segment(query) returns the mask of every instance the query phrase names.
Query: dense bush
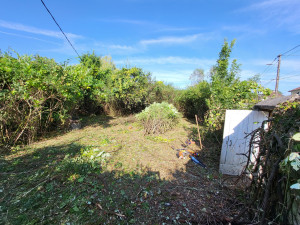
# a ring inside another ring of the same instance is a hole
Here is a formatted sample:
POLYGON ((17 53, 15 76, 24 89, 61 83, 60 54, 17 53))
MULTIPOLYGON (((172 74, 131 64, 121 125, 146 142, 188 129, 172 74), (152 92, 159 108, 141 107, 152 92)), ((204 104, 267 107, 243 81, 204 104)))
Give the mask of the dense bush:
MULTIPOLYGON (((70 97, 69 92, 74 90, 68 88, 68 86, 63 87, 62 80, 66 79, 64 72, 63 66, 59 65, 53 60, 37 56, 18 56, 16 59, 6 52, 0 56, 0 133, 0 143, 9 145, 13 145, 20 142, 29 142, 33 140, 37 134, 42 132, 55 125, 64 118, 64 108, 69 104, 64 104, 65 100, 72 101, 75 100, 70 97)), ((77 95, 72 95, 73 98, 80 97, 77 95)))
POLYGON ((199 118, 204 119, 204 117, 208 109, 208 107, 206 101, 210 96, 210 87, 208 82, 204 81, 203 81, 182 91, 182 92, 177 99, 178 104, 179 106, 179 110, 184 113, 185 116, 193 119, 196 114, 199 118))
POLYGON ((103 111, 102 110, 104 103, 108 101, 108 93, 110 93, 111 81, 112 74, 117 71, 115 66, 110 57, 100 57, 94 54, 96 53, 91 54, 87 53, 88 54, 83 54, 80 58, 80 64, 76 65, 88 69, 88 75, 86 81, 84 84, 85 91, 83 99, 80 103, 78 107, 79 107, 79 113, 84 114, 99 113, 103 111))
POLYGON ((56 63, 53 59, 49 59, 38 55, 32 56, 4 53, 0 53, 0 145, 12 146, 16 144, 28 143, 47 132, 65 127, 66 122, 72 117, 101 113, 105 112, 109 113, 128 114, 139 112, 152 103, 157 100, 162 101, 166 99, 171 100, 175 89, 170 85, 166 85, 161 82, 155 82, 151 80, 151 75, 142 71, 143 70, 137 67, 117 69, 109 57, 99 57, 94 54, 85 54, 80 57, 80 63, 74 65, 62 64, 56 63))
POLYGON ((179 94, 180 90, 177 89, 170 84, 166 84, 162 81, 158 81, 152 80, 149 82, 148 89, 147 104, 149 105, 155 102, 156 102, 160 103, 165 101, 174 105, 176 104, 176 99, 179 94))
POLYGON ((87 54, 83 55, 82 62, 76 65, 58 64, 54 60, 39 56, 26 56, 28 55, 14 57, 9 53, 1 53, 0 58, 0 123, 1 132, 0 143, 10 146, 20 143, 26 143, 30 142, 45 132, 56 129, 66 122, 67 118, 82 111, 90 111, 91 105, 93 105, 95 111, 97 105, 101 104, 105 99, 106 84, 107 79, 114 70, 114 65, 107 60, 96 56, 87 54))
MULTIPOLYGON (((14 56, 10 53, 0 53, 0 145, 10 146, 22 143, 28 143, 47 132, 52 130, 56 130, 63 127, 68 118, 75 116, 102 113, 127 114, 138 113, 154 102, 160 103, 165 102, 171 103, 178 108, 188 117, 192 117, 196 114, 207 122, 210 128, 221 129, 226 109, 233 109, 250 108, 255 102, 260 93, 266 94, 270 92, 253 81, 240 81, 238 77, 239 66, 234 59, 229 70, 229 58, 234 42, 230 45, 225 41, 216 64, 211 71, 211 82, 202 81, 185 90, 177 90, 172 85, 150 79, 152 75, 137 67, 117 69, 109 57, 100 57, 92 53, 83 54, 80 58, 80 63, 74 65, 60 64, 51 59, 39 56, 18 55, 14 56)), ((154 104, 153 112, 148 115, 140 116, 141 120, 146 127, 147 133, 163 132, 174 125, 169 120, 167 109, 178 111, 164 103, 160 106, 154 104), (153 115, 157 107, 157 116, 153 115)))
POLYGON ((113 107, 118 106, 120 111, 125 112, 130 112, 141 111, 146 106, 146 89, 149 75, 143 73, 141 69, 135 68, 117 70, 114 65, 108 57, 98 57, 94 54, 86 54, 81 57, 81 62, 75 65, 61 64, 56 63, 54 60, 39 56, 21 56, 17 54, 14 56, 10 53, 0 53, 0 144, 10 146, 22 143, 29 143, 37 137, 42 135, 46 132, 60 128, 71 116, 82 114, 86 115, 99 112, 106 104, 113 107))
POLYGON ((118 114, 127 114, 139 112, 146 107, 147 89, 150 77, 150 73, 144 73, 141 68, 134 67, 132 68, 122 68, 121 70, 117 70, 112 74, 111 81, 111 85, 110 83, 111 89, 109 93, 108 92, 108 97, 107 102, 109 105, 110 110, 118 114))
MULTIPOLYGON (((295 97, 275 108, 272 114, 272 119, 269 123, 268 129, 259 128, 252 132, 250 146, 252 150, 258 145, 260 150, 255 158, 247 154, 249 158, 244 160, 249 162, 246 171, 252 178, 250 185, 245 189, 246 193, 246 199, 245 210, 242 210, 238 218, 245 222, 246 211, 248 216, 248 221, 252 221, 253 224, 267 224, 271 222, 273 224, 300 224, 300 216, 299 212, 300 208, 300 157, 299 153, 300 149, 300 98, 295 97)), ((240 223, 237 220, 233 222, 240 223)))
POLYGON ((181 115, 180 114, 174 106, 165 102, 161 102, 163 103, 154 103, 152 104, 140 113, 136 115, 137 120, 141 123, 144 127, 145 134, 148 134, 163 133, 172 128, 176 125, 181 115))

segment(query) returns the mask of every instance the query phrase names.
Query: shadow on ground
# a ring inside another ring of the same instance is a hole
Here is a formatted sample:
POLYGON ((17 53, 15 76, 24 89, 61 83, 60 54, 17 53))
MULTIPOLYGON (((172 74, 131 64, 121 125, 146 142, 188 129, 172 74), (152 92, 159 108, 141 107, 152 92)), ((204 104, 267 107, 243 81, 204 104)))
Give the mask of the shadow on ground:
POLYGON ((178 170, 173 173, 174 179, 168 180, 161 179, 159 173, 137 164, 135 170, 129 170, 117 162, 111 157, 102 152, 96 154, 87 146, 76 144, 67 144, 36 149, 25 153, 20 152, 5 158, 1 156, 0 167, 0 224, 123 224, 226 224, 238 211, 238 203, 230 188, 223 186, 220 181, 220 177, 212 175, 211 171, 202 168, 188 160, 185 171, 178 170))
POLYGON ((93 115, 84 117, 83 116, 81 120, 82 122, 82 126, 83 128, 89 126, 101 126, 103 128, 111 127, 110 121, 114 119, 113 117, 103 114, 101 115, 93 115))

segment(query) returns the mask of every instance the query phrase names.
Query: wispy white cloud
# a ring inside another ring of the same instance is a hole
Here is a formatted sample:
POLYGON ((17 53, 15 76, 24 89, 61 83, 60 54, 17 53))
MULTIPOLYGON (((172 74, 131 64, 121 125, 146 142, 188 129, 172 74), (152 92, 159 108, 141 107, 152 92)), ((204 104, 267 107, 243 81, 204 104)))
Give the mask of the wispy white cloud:
POLYGON ((209 67, 215 64, 216 60, 214 59, 206 59, 194 58, 190 58, 171 56, 167 56, 169 57, 160 57, 136 58, 132 58, 124 60, 120 60, 114 61, 118 64, 128 63, 132 64, 151 65, 160 65, 173 64, 179 65, 179 64, 200 66, 201 67, 209 67))
MULTIPOLYGON (((56 38, 63 39, 65 39, 64 38, 61 32, 50 30, 42 29, 30 26, 24 25, 19 23, 9 22, 8 21, 0 20, 0 27, 1 27, 12 30, 27 32, 28 33, 42 35, 56 38)), ((71 33, 66 33, 66 34, 70 39, 74 39, 83 38, 82 36, 71 33)))
POLYGON ((176 27, 165 24, 156 23, 152 21, 142 20, 123 19, 100 19, 99 21, 110 23, 121 23, 125 24, 143 26, 147 26, 152 28, 152 32, 183 32, 195 30, 201 30, 201 28, 197 27, 176 27))
POLYGON ((114 45, 108 45, 107 47, 108 49, 117 50, 125 51, 129 51, 133 52, 131 51, 136 51, 136 48, 132 46, 124 45, 118 45, 112 44, 114 45))
POLYGON ((101 54, 118 55, 130 55, 136 53, 142 52, 143 50, 143 49, 139 47, 139 48, 135 45, 124 45, 120 44, 108 43, 96 41, 92 42, 94 43, 87 44, 89 45, 84 48, 86 48, 95 49, 93 50, 101 52, 101 54))
POLYGON ((283 7, 287 5, 288 5, 300 2, 297 0, 267 0, 263 1, 256 1, 256 3, 254 3, 247 7, 240 9, 240 11, 256 10, 267 9, 268 9, 280 6, 283 7))
POLYGON ((258 12, 260 15, 260 20, 263 21, 272 21, 272 23, 268 25, 272 26, 279 27, 284 27, 293 33, 300 34, 300 0, 265 0, 263 1, 258 1, 244 8, 239 9, 235 12, 241 13, 250 12, 258 12))
POLYGON ((211 35, 207 34, 204 34, 200 33, 202 34, 198 34, 183 36, 177 36, 161 37, 156 39, 152 39, 142 40, 139 42, 141 45, 145 45, 145 46, 149 45, 164 44, 170 45, 175 44, 184 44, 193 42, 200 39, 204 40, 208 40, 211 39, 211 35))
POLYGON ((0 31, 0 33, 7 35, 19 37, 24 38, 35 40, 43 42, 52 44, 56 45, 60 45, 60 43, 55 42, 42 39, 31 36, 18 34, 9 32, 0 31))
MULTIPOLYGON (((161 38, 141 40, 131 45, 125 45, 114 43, 108 43, 95 41, 93 44, 90 44, 90 47, 101 52, 105 54, 114 54, 123 55, 121 54, 130 55, 136 53, 142 53, 147 51, 149 46, 152 45, 166 45, 164 46, 173 45, 181 45, 190 43, 196 41, 200 40, 205 41, 210 40, 213 36, 213 35, 209 33, 207 34, 197 34, 185 36, 179 36, 161 37, 161 38)), ((147 59, 148 63, 150 61, 156 60, 157 59, 147 59)), ((165 59, 160 61, 161 64, 162 62, 167 59, 165 59)), ((133 59, 136 60, 145 60, 143 59, 133 59)), ((170 61, 175 59, 169 59, 170 61)))

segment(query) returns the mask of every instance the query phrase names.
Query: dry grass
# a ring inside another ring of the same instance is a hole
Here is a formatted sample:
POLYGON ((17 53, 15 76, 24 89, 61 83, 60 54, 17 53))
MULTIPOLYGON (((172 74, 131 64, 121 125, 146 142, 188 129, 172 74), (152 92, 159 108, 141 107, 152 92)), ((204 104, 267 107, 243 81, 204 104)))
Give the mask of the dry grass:
MULTIPOLYGON (((97 223, 108 224, 163 224, 224 224, 237 213, 238 201, 236 197, 238 193, 231 191, 236 188, 232 185, 224 186, 217 167, 219 162, 216 146, 212 142, 204 141, 205 148, 202 152, 203 162, 208 166, 207 170, 192 163, 188 158, 181 160, 176 157, 176 148, 181 148, 187 138, 195 136, 195 125, 188 120, 182 119, 175 129, 158 136, 144 136, 143 128, 135 121, 134 117, 115 118, 111 117, 94 117, 83 121, 84 129, 77 130, 46 140, 42 140, 8 155, 1 155, 1 168, 0 173, 3 178, 0 182, 0 205, 4 205, 0 209, 0 222, 8 224, 53 223, 64 223, 77 224, 86 223, 93 224, 97 223), (96 148, 111 155, 99 165, 94 165, 92 160, 82 157, 82 151, 96 148), (36 201, 38 195, 42 203, 31 206, 28 202, 36 201), (60 200, 56 198, 62 196, 60 200), (45 213, 50 215, 45 217, 45 213)), ((199 150, 198 145, 190 146, 193 150, 199 150)))

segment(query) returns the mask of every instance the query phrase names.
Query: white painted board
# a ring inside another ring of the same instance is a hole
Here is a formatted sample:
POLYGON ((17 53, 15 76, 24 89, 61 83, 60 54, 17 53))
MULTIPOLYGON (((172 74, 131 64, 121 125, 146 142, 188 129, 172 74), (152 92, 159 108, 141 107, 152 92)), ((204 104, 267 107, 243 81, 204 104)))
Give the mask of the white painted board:
POLYGON ((247 161, 247 157, 244 155, 248 153, 249 147, 249 142, 251 137, 249 135, 246 139, 245 136, 261 126, 262 122, 268 119, 267 115, 263 112, 259 111, 245 110, 226 110, 224 130, 223 135, 223 139, 221 155, 220 160, 220 172, 223 174, 236 175, 240 175, 246 165, 247 161))

